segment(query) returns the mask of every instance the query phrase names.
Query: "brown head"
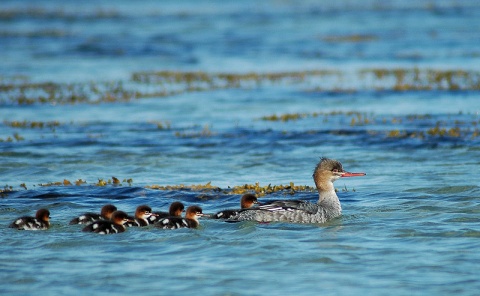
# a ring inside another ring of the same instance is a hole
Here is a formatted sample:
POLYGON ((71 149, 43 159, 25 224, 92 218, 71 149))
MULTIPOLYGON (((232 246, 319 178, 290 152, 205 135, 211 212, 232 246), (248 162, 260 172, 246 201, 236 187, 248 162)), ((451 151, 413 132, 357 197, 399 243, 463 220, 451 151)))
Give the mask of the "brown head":
POLYGON ((127 213, 126 213, 122 211, 116 211, 112 213, 111 221, 112 221, 116 224, 121 225, 125 224, 125 223, 130 221, 130 219, 128 217, 127 213))
POLYGON ((314 171, 313 176, 314 181, 318 190, 327 191, 334 190, 333 186, 333 182, 338 179, 342 177, 348 177, 363 176, 367 174, 363 173, 351 173, 344 170, 342 165, 339 161, 332 159, 325 158, 321 158, 314 171))
POLYGON ((189 219, 197 220, 199 217, 203 216, 202 209, 198 206, 191 206, 187 208, 186 213, 186 218, 189 219))
POLYGON ((184 213, 184 207, 183 203, 176 201, 171 204, 169 208, 169 215, 171 216, 175 216, 180 217, 182 213, 183 211, 184 213))
POLYGON ((135 213, 135 217, 138 219, 146 219, 151 216, 153 215, 152 210, 148 205, 142 205, 138 206, 135 213))
POLYGON ((45 222, 45 223, 49 223, 50 217, 50 213, 48 209, 47 209, 41 208, 43 209, 39 209, 36 213, 36 218, 37 220, 45 222))
POLYGON ((117 209, 117 207, 111 204, 106 204, 108 205, 103 206, 101 210, 101 216, 106 219, 108 220, 111 219, 112 215, 112 213, 116 211, 117 209))
POLYGON ((241 207, 242 209, 251 208, 253 205, 258 204, 258 201, 256 196, 252 194, 244 194, 241 198, 241 207))

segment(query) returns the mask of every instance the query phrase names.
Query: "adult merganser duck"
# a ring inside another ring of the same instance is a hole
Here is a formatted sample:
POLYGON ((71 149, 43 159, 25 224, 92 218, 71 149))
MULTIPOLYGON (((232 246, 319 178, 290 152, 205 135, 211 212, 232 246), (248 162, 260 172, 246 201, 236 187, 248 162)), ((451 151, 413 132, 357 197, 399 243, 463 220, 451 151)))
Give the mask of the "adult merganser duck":
POLYGON ((185 218, 177 217, 170 217, 164 218, 160 220, 157 223, 153 224, 157 227, 165 229, 191 228, 195 228, 199 226, 198 218, 203 216, 202 209, 198 206, 191 206, 187 208, 185 218))
POLYGON ((135 218, 131 222, 127 222, 124 226, 131 227, 141 227, 146 226, 150 224, 148 219, 154 216, 156 216, 156 214, 152 213, 152 209, 147 205, 142 205, 137 207, 135 214, 135 218))
POLYGON ((87 225, 86 227, 81 230, 84 232, 93 232, 101 234, 110 234, 124 232, 126 229, 124 224, 130 221, 127 214, 122 211, 115 211, 112 215, 111 220, 98 220, 92 223, 87 225))
POLYGON ((110 220, 113 212, 117 211, 117 207, 111 204, 106 204, 108 205, 103 206, 100 214, 96 213, 90 213, 92 212, 85 213, 73 219, 69 222, 70 225, 77 224, 86 224, 91 223, 98 220, 110 220))
POLYGON ((226 221, 247 221, 249 220, 261 222, 277 222, 310 223, 323 223, 336 217, 340 216, 342 211, 340 202, 334 188, 333 182, 339 178, 346 177, 364 176, 366 173, 351 173, 344 170, 342 164, 336 160, 326 158, 322 158, 314 170, 313 177, 315 184, 319 194, 319 198, 316 204, 300 200, 286 200, 274 201, 263 204, 254 209, 248 209, 240 211, 237 215, 230 218, 226 221))
POLYGON ((150 224, 153 224, 164 218, 169 217, 181 217, 182 212, 184 212, 184 207, 183 203, 176 201, 171 204, 169 208, 169 212, 155 212, 153 213, 157 216, 153 216, 153 215, 148 218, 147 219, 150 224))
POLYGON ((49 219, 50 221, 50 214, 49 210, 41 208, 37 211, 35 217, 25 216, 18 218, 12 222, 8 227, 13 228, 20 230, 45 230, 49 228, 50 224, 49 219))
MULTIPOLYGON (((245 194, 241 197, 240 206, 241 204, 241 209, 247 209, 252 207, 256 204, 258 204, 258 201, 256 196, 252 194, 245 194)), ((242 210, 223 210, 211 216, 214 219, 228 219, 231 217, 238 215, 238 213, 242 210)))

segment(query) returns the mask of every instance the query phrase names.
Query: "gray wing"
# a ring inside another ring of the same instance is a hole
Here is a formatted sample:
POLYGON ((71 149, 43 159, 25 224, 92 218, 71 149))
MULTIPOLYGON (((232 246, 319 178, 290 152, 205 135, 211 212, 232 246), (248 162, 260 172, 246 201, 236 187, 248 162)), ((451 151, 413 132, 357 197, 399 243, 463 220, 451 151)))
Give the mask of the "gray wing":
POLYGON ((318 209, 314 206, 312 207, 313 204, 302 200, 279 200, 275 201, 268 202, 263 204, 258 207, 259 209, 274 212, 278 212, 291 211, 300 210, 305 212, 309 214, 315 214, 318 209))

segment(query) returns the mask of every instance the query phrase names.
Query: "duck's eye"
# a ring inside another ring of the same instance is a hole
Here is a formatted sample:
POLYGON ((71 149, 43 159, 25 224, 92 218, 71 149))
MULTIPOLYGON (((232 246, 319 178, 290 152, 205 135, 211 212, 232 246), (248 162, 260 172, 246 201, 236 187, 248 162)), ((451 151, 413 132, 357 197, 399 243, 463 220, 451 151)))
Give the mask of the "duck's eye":
POLYGON ((336 172, 335 173, 340 171, 337 170, 339 169, 333 169, 332 172, 336 172))

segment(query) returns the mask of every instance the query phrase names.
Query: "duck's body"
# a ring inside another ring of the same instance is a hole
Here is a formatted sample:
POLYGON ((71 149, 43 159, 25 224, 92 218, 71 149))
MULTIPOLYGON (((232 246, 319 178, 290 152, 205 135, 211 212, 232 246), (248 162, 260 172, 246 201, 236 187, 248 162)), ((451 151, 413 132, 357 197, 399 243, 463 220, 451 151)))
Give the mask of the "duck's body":
POLYGON ((229 218, 237 216, 242 210, 247 209, 252 207, 256 204, 258 204, 258 201, 255 195, 251 194, 244 194, 241 198, 240 205, 241 203, 241 209, 236 209, 234 210, 230 209, 221 211, 211 216, 214 219, 229 219, 229 218))
POLYGON ((124 224, 130 221, 127 214, 122 211, 115 211, 112 215, 111 220, 98 220, 90 224, 83 228, 82 232, 93 232, 101 234, 111 234, 124 232, 126 229, 124 224))
POLYGON ((323 204, 316 204, 301 200, 289 200, 287 201, 279 200, 266 203, 255 209, 239 211, 236 216, 231 216, 227 221, 247 221, 251 220, 259 222, 282 222, 305 223, 323 223, 341 215, 341 209, 340 204, 327 207, 323 204))
POLYGON ((182 212, 184 211, 184 207, 183 203, 176 201, 171 204, 168 212, 154 212, 154 215, 150 216, 147 220, 148 220, 149 224, 154 224, 160 220, 164 218, 171 217, 181 217, 182 212))
POLYGON ((237 215, 229 218, 228 221, 246 221, 269 222, 315 223, 323 223, 341 215, 342 211, 341 205, 333 185, 334 181, 342 177, 364 176, 366 173, 351 173, 344 171, 341 163, 335 160, 324 158, 323 157, 316 167, 313 176, 319 195, 318 203, 312 203, 299 200, 282 200, 265 203, 254 209, 248 209, 240 211, 237 215))
POLYGON ((79 224, 88 224, 98 220, 110 220, 112 215, 117 209, 114 205, 110 204, 106 204, 108 205, 103 206, 100 214, 91 212, 85 213, 73 219, 69 222, 70 225, 79 224))
POLYGON ((50 212, 46 209, 39 209, 36 213, 36 217, 27 216, 21 217, 14 220, 8 227, 13 228, 20 230, 47 230, 50 226, 50 212))
POLYGON ((125 224, 126 227, 142 227, 147 226, 151 223, 149 223, 149 219, 156 216, 156 214, 152 213, 152 209, 148 206, 146 205, 142 205, 137 207, 135 214, 135 218, 130 220, 132 220, 132 221, 125 224))
POLYGON ((198 218, 203 216, 202 209, 197 206, 191 206, 187 208, 185 219, 177 216, 164 218, 155 223, 155 226, 159 228, 167 229, 190 228, 198 228, 199 224, 198 218))

